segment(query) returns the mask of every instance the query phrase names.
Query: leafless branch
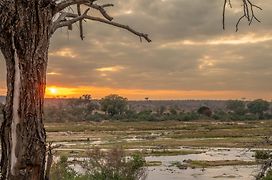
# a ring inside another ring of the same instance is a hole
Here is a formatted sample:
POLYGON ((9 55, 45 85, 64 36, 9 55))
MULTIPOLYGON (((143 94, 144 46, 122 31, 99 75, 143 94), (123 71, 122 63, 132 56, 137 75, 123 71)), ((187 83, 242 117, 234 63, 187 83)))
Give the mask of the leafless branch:
POLYGON ((266 177, 265 176, 272 166, 272 159, 270 159, 266 160, 266 161, 262 166, 261 170, 256 177, 256 180, 260 180, 264 178, 262 177, 266 177))
POLYGON ((106 12, 105 8, 107 7, 111 7, 115 6, 112 4, 108 4, 100 5, 94 4, 90 3, 92 4, 84 4, 87 6, 94 9, 98 10, 103 16, 105 18, 110 21, 114 20, 113 19, 113 17, 112 17, 106 12))
MULTIPOLYGON (((81 21, 80 19, 79 24, 80 37, 83 41, 84 37, 83 32, 83 28, 82 19, 81 21)), ((78 17, 79 16, 83 15, 82 14, 81 11, 80 4, 77 4, 78 17)))
POLYGON ((144 38, 147 42, 151 42, 151 39, 149 39, 148 35, 137 31, 126 25, 111 21, 114 19, 106 12, 105 8, 114 6, 112 5, 114 4, 110 4, 98 5, 93 3, 97 0, 67 0, 58 4, 58 11, 63 10, 68 7, 72 5, 77 5, 77 14, 73 12, 61 11, 59 16, 57 20, 53 23, 51 32, 52 34, 58 29, 64 27, 70 27, 75 23, 79 22, 79 24, 80 36, 82 40, 84 38, 83 31, 82 21, 85 20, 90 20, 95 21, 114 26, 119 28, 124 29, 136 35, 141 39, 144 38), (94 9, 99 11, 102 16, 103 17, 99 17, 88 15, 88 11, 91 9, 94 9), (82 14, 81 12, 80 5, 84 5, 89 8, 82 14))
MULTIPOLYGON (((239 29, 239 25, 240 23, 243 19, 247 19, 247 20, 250 26, 254 20, 258 22, 260 22, 260 20, 256 17, 255 12, 256 9, 261 10, 262 10, 262 8, 253 3, 252 4, 252 0, 241 0, 242 2, 243 13, 241 17, 238 20, 236 24, 236 31, 240 30, 239 29)), ((222 21, 223 25, 223 29, 225 29, 225 21, 226 9, 228 5, 232 8, 231 0, 224 0, 223 9, 223 19, 222 21)))
POLYGON ((59 2, 61 3, 56 4, 56 7, 54 9, 53 14, 56 14, 63 11, 64 9, 69 7, 73 5, 82 4, 89 3, 91 4, 97 0, 65 0, 63 1, 59 2))

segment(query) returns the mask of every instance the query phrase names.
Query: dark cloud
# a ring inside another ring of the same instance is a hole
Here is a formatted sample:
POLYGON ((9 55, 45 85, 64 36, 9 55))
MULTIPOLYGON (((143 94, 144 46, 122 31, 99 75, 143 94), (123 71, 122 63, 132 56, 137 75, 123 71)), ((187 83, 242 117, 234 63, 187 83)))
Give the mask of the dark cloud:
MULTIPOLYGON (((128 0, 126 2, 116 1, 116 6, 108 11, 115 16, 115 21, 130 25, 140 31, 149 33, 154 43, 140 43, 138 38, 127 32, 110 26, 93 22, 84 23, 85 41, 80 41, 78 33, 78 26, 73 26, 74 32, 63 29, 57 32, 53 37, 50 48, 50 57, 48 72, 53 72, 48 77, 48 84, 67 86, 94 86, 120 88, 139 89, 190 90, 236 91, 265 92, 270 93, 272 89, 271 81, 272 63, 271 57, 272 35, 271 30, 272 24, 270 20, 272 4, 264 0, 261 0, 257 3, 265 9, 261 12, 256 12, 262 23, 260 24, 255 22, 249 28, 246 22, 242 20, 239 33, 235 33, 235 25, 241 13, 239 3, 233 3, 234 8, 227 11, 226 30, 222 31, 222 1, 217 0, 128 0), (108 71, 102 72, 97 70, 98 68, 122 67, 115 71, 108 71)), ((0 78, 1 88, 5 87, 4 63, 0 61, 1 69, 0 78)), ((102 2, 112 2, 109 0, 102 2)))

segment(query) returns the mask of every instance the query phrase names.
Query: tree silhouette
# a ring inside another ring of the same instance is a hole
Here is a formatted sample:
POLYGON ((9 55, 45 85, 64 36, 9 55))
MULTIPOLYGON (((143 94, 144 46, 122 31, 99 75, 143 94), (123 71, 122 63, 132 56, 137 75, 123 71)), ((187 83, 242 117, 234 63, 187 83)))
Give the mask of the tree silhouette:
MULTIPOLYGON (((241 20, 246 19, 248 22, 250 26, 254 20, 258 22, 260 22, 260 20, 256 17, 255 12, 256 9, 261 10, 262 10, 262 8, 253 3, 252 0, 240 0, 242 3, 242 12, 243 12, 241 16, 238 20, 236 24, 236 31, 238 31, 241 20)), ((226 8, 228 5, 231 9, 232 7, 232 0, 224 0, 223 11, 223 29, 225 29, 225 20, 226 8)))
POLYGON ((82 21, 89 20, 106 24, 126 30, 147 41, 151 42, 148 35, 137 31, 128 26, 113 21, 113 18, 107 13, 106 8, 112 7, 114 4, 98 4, 101 0, 0 0, 0 48, 6 62, 7 74, 7 96, 4 114, 4 121, 2 125, 1 144, 2 144, 1 171, 2 179, 14 179, 23 180, 34 179, 32 180, 44 179, 46 146, 46 135, 43 123, 43 111, 44 97, 46 82, 46 74, 48 58, 48 51, 50 39, 55 31, 63 27, 67 27, 71 30, 73 24, 79 23, 81 40, 84 38, 82 21), (93 16, 88 13, 91 10, 98 11, 102 16, 93 16))

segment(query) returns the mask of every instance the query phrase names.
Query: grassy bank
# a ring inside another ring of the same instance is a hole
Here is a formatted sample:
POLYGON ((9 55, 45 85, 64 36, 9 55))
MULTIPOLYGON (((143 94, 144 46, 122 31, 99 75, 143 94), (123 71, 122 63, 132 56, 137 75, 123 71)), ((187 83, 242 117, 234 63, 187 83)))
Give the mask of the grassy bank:
POLYGON ((239 147, 243 148, 250 147, 264 147, 268 148, 272 146, 262 143, 265 137, 271 137, 272 121, 256 121, 228 122, 206 121, 183 122, 175 121, 151 122, 120 122, 116 121, 112 122, 107 121, 95 123, 82 122, 78 123, 46 123, 45 127, 47 131, 48 141, 52 141, 59 144, 64 144, 61 148, 64 151, 83 151, 96 146, 105 149, 111 149, 112 147, 119 146, 132 151, 139 151, 150 150, 149 153, 155 155, 155 153, 172 154, 182 154, 181 150, 177 151, 172 149, 178 149, 182 146, 199 147, 239 147), (165 150, 163 151, 155 151, 157 150, 165 150))

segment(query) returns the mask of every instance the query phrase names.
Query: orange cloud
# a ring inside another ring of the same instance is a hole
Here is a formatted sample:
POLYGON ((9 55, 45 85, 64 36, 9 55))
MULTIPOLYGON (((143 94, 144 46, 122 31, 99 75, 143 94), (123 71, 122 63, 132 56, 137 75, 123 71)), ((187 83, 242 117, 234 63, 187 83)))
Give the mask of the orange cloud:
POLYGON ((124 69, 124 67, 120 66, 113 66, 111 67, 107 67, 97 68, 96 71, 103 72, 118 72, 124 69))
POLYGON ((73 49, 69 48, 63 48, 56 51, 52 52, 51 53, 50 51, 49 56, 64 57, 67 57, 74 58, 78 56, 73 49))

